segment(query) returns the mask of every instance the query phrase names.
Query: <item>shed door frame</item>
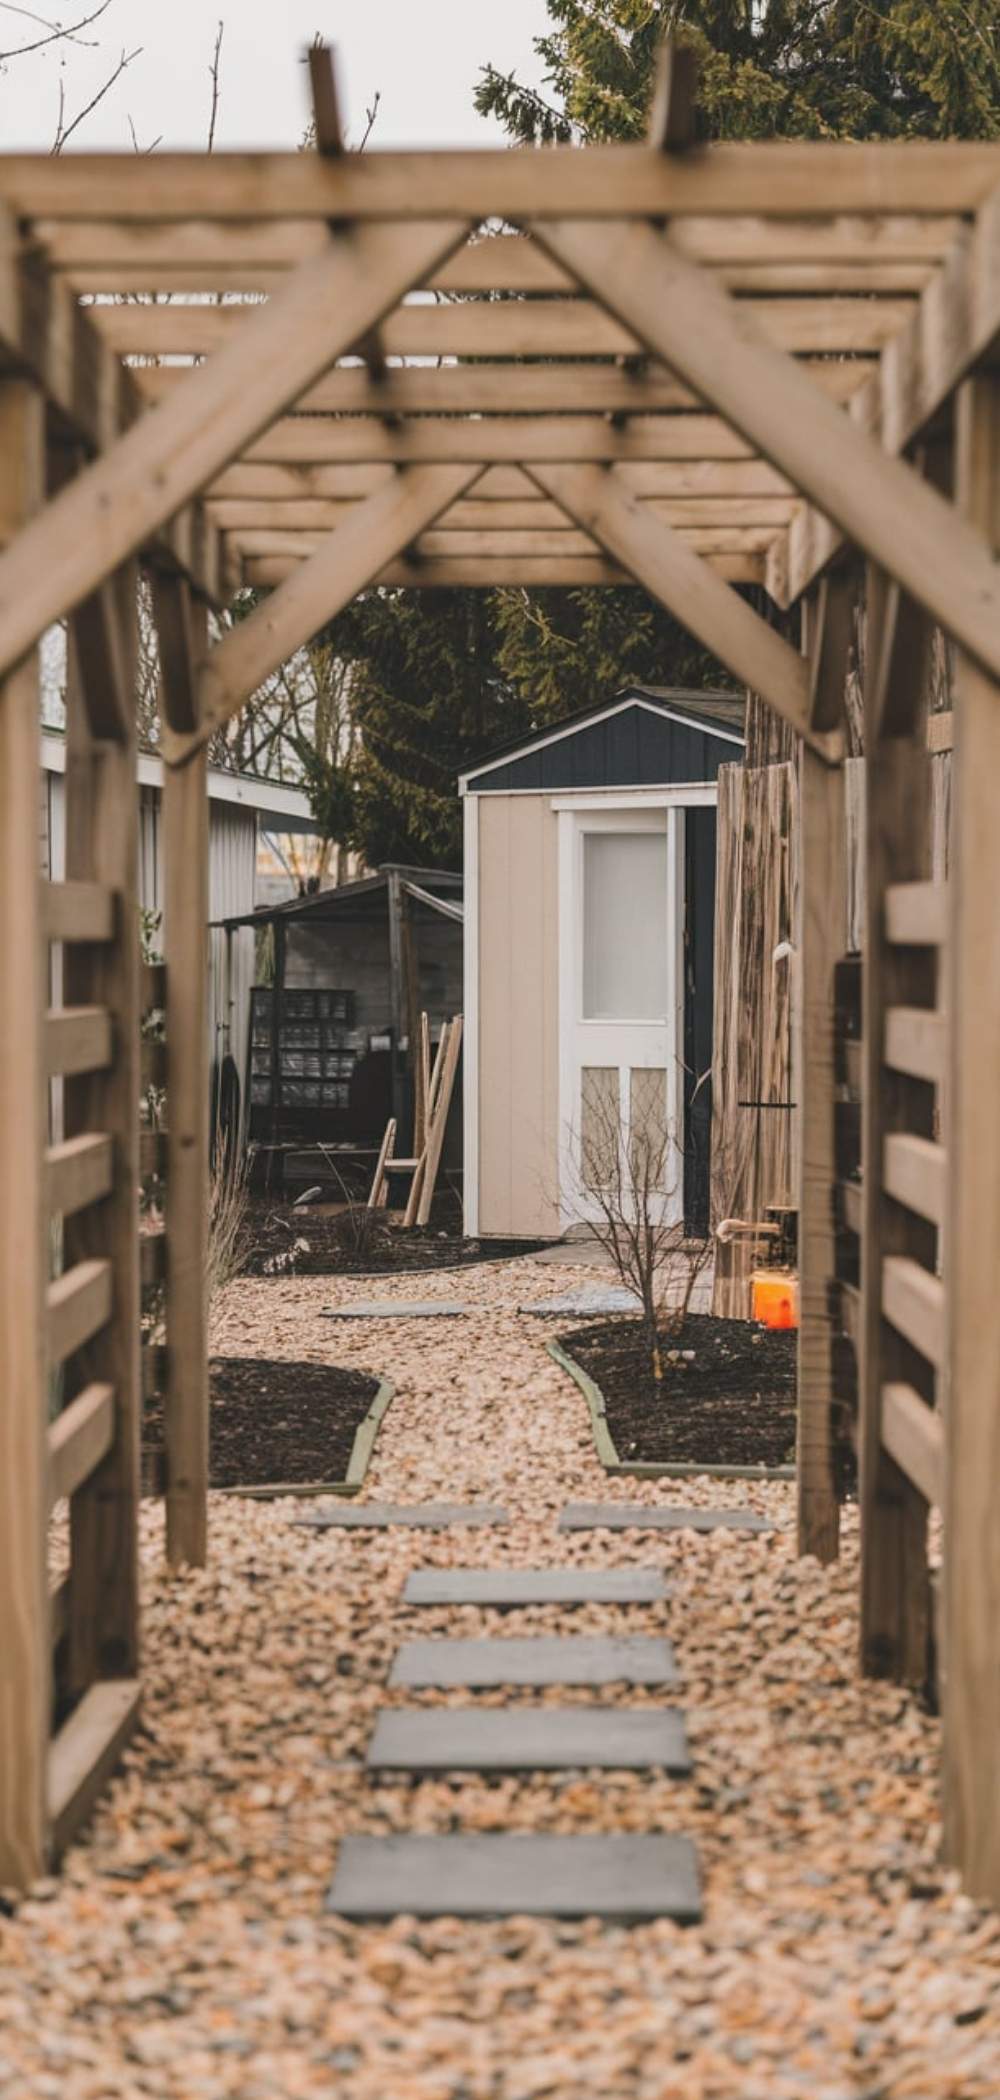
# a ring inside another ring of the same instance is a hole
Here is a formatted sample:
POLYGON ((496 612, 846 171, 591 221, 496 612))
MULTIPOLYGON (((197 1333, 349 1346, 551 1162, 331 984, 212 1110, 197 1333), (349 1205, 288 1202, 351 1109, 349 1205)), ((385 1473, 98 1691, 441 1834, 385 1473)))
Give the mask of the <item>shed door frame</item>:
POLYGON ((683 1217, 683 1017, 684 999, 683 946, 685 895, 683 812, 686 807, 715 806, 718 794, 714 783, 624 792, 617 790, 555 796, 550 804, 558 823, 559 1011, 558 1208, 563 1231, 590 1216, 574 1159, 574 1143, 578 1138, 582 961, 583 841, 587 833, 658 829, 657 816, 665 818, 668 844, 668 923, 672 927, 675 964, 666 1056, 668 1128, 679 1133, 676 1203, 678 1217, 683 1217))

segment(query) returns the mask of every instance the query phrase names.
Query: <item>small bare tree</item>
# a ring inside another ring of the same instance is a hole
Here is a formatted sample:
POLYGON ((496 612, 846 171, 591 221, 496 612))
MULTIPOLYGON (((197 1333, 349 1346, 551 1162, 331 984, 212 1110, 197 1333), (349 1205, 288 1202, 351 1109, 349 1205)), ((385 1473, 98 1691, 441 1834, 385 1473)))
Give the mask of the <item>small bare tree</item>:
POLYGON ((617 1068, 597 1068, 584 1072, 579 1154, 582 1186, 581 1217, 585 1215, 599 1244, 605 1249, 622 1284, 639 1298, 654 1385, 661 1387, 665 1379, 663 1338, 678 1341, 689 1313, 696 1282, 711 1256, 711 1239, 687 1238, 683 1216, 677 1213, 683 1168, 682 1151, 668 1117, 664 1072, 633 1072, 632 1119, 625 1125, 617 1068))

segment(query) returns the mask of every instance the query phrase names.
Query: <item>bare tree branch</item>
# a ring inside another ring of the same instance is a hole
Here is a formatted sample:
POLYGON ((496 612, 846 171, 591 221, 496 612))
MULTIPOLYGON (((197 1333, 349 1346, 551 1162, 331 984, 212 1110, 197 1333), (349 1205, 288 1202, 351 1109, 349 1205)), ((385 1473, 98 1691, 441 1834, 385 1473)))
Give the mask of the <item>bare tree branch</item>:
POLYGON ((125 71, 141 53, 142 47, 138 47, 130 53, 123 52, 116 66, 93 97, 67 126, 64 122, 65 104, 63 91, 60 83, 59 115, 56 135, 51 151, 53 156, 59 154, 71 136, 102 101, 125 71))
POLYGON ((210 69, 212 87, 210 113, 206 150, 209 154, 213 151, 220 95, 220 57, 225 25, 223 20, 219 20, 217 28, 217 34, 210 69))
POLYGON ((101 4, 74 23, 61 27, 31 9, 13 4, 13 0, 0 0, 0 11, 17 15, 37 23, 45 29, 45 35, 7 51, 0 51, 0 66, 18 57, 30 54, 58 42, 83 42, 94 44, 96 40, 82 38, 80 32, 101 18, 112 4, 112 0, 101 0, 101 4))

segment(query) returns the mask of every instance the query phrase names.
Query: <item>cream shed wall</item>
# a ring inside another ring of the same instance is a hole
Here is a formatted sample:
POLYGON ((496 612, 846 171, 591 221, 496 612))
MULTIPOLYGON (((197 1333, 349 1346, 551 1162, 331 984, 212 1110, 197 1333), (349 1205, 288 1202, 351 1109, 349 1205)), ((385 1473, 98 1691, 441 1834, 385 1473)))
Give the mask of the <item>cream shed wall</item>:
POLYGON ((471 1233, 533 1237, 559 1235, 559 1001, 557 817, 548 794, 485 794, 466 797, 466 994, 469 1029, 466 1045, 466 1229, 471 1233))

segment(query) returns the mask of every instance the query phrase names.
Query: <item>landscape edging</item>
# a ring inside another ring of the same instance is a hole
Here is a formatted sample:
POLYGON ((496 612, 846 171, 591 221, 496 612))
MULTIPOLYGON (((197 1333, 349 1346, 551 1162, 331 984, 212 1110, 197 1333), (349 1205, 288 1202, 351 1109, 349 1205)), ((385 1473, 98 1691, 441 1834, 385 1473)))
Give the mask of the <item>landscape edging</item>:
POLYGON ((590 1375, 554 1340, 548 1340, 545 1348, 555 1362, 574 1380, 586 1401, 593 1431, 598 1460, 609 1475, 619 1477, 682 1479, 700 1477, 727 1479, 793 1480, 796 1476, 795 1466, 731 1466, 688 1462, 666 1463, 622 1461, 607 1422, 605 1397, 590 1375))
POLYGON ((368 1411, 357 1429, 343 1480, 334 1482, 292 1483, 275 1483, 247 1486, 229 1486, 212 1489, 212 1493, 251 1499, 274 1499, 285 1497, 341 1496, 352 1497, 358 1494, 365 1481, 378 1430, 395 1392, 394 1381, 382 1376, 368 1411))

